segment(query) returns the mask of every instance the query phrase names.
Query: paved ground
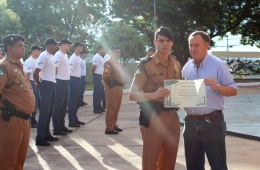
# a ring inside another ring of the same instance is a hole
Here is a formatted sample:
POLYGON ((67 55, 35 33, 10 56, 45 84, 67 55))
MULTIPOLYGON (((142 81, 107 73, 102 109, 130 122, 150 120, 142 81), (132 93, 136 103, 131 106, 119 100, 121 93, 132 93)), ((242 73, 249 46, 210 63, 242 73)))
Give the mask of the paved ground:
MULTIPOLYGON (((92 112, 92 96, 86 96, 85 100, 90 105, 80 108, 78 115, 81 121, 87 122, 87 124, 79 128, 74 128, 74 133, 61 137, 58 142, 52 142, 51 146, 47 147, 36 147, 35 144, 36 129, 32 129, 30 144, 26 161, 24 168, 26 170, 57 170, 61 169, 70 170, 78 169, 91 170, 136 170, 141 168, 142 142, 138 124, 138 107, 134 102, 130 102, 126 94, 123 96, 123 103, 120 112, 118 123, 125 131, 118 135, 110 136, 104 134, 104 114, 99 115, 92 112)), ((238 97, 228 98, 226 104, 228 108, 224 111, 229 130, 239 131, 259 136, 260 108, 258 104, 260 100, 259 95, 260 91, 260 87, 244 87, 239 89, 239 93, 238 97)), ((228 164, 229 170, 260 170, 259 153, 260 148, 259 141, 240 138, 227 135, 226 141, 228 164)), ((183 141, 181 136, 179 147, 176 170, 185 170, 185 163, 183 141)), ((209 169, 208 163, 205 169, 209 169)))

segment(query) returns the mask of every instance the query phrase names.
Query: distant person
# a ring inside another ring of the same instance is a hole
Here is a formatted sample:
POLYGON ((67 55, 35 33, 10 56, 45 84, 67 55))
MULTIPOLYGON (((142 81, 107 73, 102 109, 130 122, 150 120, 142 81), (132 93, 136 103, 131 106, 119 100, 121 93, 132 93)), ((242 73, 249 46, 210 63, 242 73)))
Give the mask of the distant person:
POLYGON ((30 119, 31 124, 31 128, 36 128, 38 123, 35 117, 37 112, 37 106, 39 95, 39 91, 35 84, 35 81, 33 77, 33 73, 36 67, 38 62, 38 58, 41 53, 41 49, 43 48, 37 45, 33 45, 31 48, 31 55, 26 61, 26 66, 25 70, 28 77, 31 83, 31 84, 35 98, 36 103, 35 104, 35 109, 33 113, 31 114, 30 119))
POLYGON ((69 51, 65 54, 67 54, 68 58, 69 59, 73 53, 69 51))
POLYGON ((81 73, 80 84, 79 99, 79 106, 83 106, 88 104, 84 102, 84 96, 86 81, 86 70, 87 70, 86 66, 86 62, 85 60, 88 54, 88 52, 84 50, 81 53, 80 59, 81 73))
POLYGON ((54 62, 56 70, 56 77, 55 96, 55 101, 54 110, 52 118, 53 122, 53 135, 67 135, 67 133, 72 133, 73 131, 65 126, 65 119, 68 102, 69 94, 69 87, 70 73, 69 60, 67 54, 67 53, 70 49, 72 42, 65 38, 64 38, 60 40, 60 50, 54 54, 54 62))
POLYGON ((80 60, 81 60, 79 55, 83 50, 83 44, 80 42, 75 42, 73 46, 75 51, 69 60, 70 68, 70 80, 69 85, 70 91, 68 107, 69 125, 69 127, 80 127, 80 125, 84 125, 86 123, 79 121, 77 114, 79 103, 78 98, 79 98, 81 71, 80 60))
POLYGON ((207 51, 210 45, 210 37, 206 32, 200 31, 195 31, 188 36, 190 55, 194 58, 185 64, 182 70, 182 76, 184 80, 190 80, 203 79, 206 86, 206 92, 207 106, 203 107, 183 108, 187 113, 184 118, 185 122, 183 133, 186 162, 187 170, 204 170, 205 159, 205 155, 207 156, 211 169, 216 170, 227 170, 225 141, 226 131, 226 124, 224 120, 224 116, 222 110, 225 108, 224 103, 224 96, 237 96, 237 87, 230 73, 227 65, 220 59, 214 56, 210 55, 207 51))
POLYGON ((4 44, 0 44, 0 62, 5 56, 3 50, 2 52, 3 45, 4 44))
POLYGON ((149 48, 147 53, 147 57, 151 57, 155 52, 154 48, 149 48))
MULTIPOLYGON (((106 95, 105 91, 103 94, 102 101, 102 105, 103 109, 106 109, 106 97, 105 93, 106 95)), ((106 55, 105 55, 103 59, 104 63, 109 59, 110 55, 110 51, 109 49, 106 55)))
POLYGON ((111 48, 110 46, 111 56, 106 61, 104 64, 104 70, 102 78, 102 80, 105 86, 106 99, 107 103, 106 108, 106 115, 105 119, 106 125, 105 134, 118 134, 118 132, 122 132, 124 130, 120 128, 119 128, 117 124, 117 121, 120 108, 122 99, 123 91, 123 85, 125 80, 123 70, 118 60, 120 57, 120 48, 116 46, 112 46, 111 48))
POLYGON ((30 114, 34 111, 35 107, 35 101, 32 88, 30 82, 23 69, 20 60, 25 54, 24 37, 20 35, 16 34, 6 35, 2 40, 4 47, 4 52, 6 53, 6 57, 0 61, 0 129, 0 170, 22 170, 25 162, 29 144, 30 136, 30 114))
POLYGON ((104 63, 110 56, 110 51, 104 56, 104 59, 103 57, 104 63))
POLYGON ((104 94, 104 87, 102 84, 102 76, 104 69, 104 63, 103 56, 105 52, 105 48, 101 45, 99 45, 97 51, 97 52, 93 58, 92 71, 93 81, 94 85, 93 96, 93 104, 94 110, 93 108, 94 113, 101 113, 105 111, 105 109, 101 106, 101 102, 104 94))
POLYGON ((57 44, 56 40, 52 39, 47 39, 45 42, 46 50, 40 54, 37 66, 33 74, 33 77, 36 83, 36 87, 39 88, 41 101, 40 102, 40 112, 38 120, 37 130, 36 143, 37 146, 48 146, 51 144, 46 141, 57 141, 60 139, 51 135, 49 128, 50 124, 50 121, 53 114, 55 97, 55 86, 56 82, 55 77, 55 66, 54 62, 53 55, 57 49, 57 44))

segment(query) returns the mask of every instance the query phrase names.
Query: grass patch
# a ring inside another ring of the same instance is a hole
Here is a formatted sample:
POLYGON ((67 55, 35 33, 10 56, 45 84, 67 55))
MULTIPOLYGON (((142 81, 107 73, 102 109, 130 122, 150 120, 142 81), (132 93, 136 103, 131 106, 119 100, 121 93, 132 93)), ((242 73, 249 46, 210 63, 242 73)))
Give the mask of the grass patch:
MULTIPOLYGON (((85 90, 86 91, 93 91, 94 87, 95 86, 91 83, 86 83, 85 90)), ((126 83, 123 85, 123 89, 129 89, 131 87, 131 83, 126 83)))

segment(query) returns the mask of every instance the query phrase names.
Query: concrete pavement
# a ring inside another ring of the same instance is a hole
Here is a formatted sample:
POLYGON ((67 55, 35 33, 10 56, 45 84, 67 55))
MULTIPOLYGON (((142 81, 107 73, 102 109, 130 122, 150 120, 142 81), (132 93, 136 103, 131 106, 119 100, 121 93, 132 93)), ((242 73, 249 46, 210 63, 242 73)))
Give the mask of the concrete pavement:
MULTIPOLYGON (((26 170, 57 170, 61 169, 70 170, 78 169, 91 170, 134 170, 141 169, 142 142, 138 122, 138 105, 134 102, 130 102, 126 94, 124 94, 118 121, 119 126, 125 130, 118 135, 104 135, 105 123, 104 114, 94 114, 92 110, 92 96, 85 96, 85 102, 90 104, 80 108, 78 114, 80 120, 86 122, 87 124, 78 128, 73 128, 74 132, 66 136, 60 136, 59 142, 51 142, 51 146, 45 147, 39 147, 35 146, 36 129, 31 129, 31 139, 27 157, 24 168, 26 170)), ((244 87, 239 89, 239 93, 238 97, 228 98, 226 103, 227 108, 224 112, 227 123, 228 130, 239 130, 244 128, 243 132, 255 134, 259 133, 259 117, 260 109, 258 105, 260 98, 259 99, 260 87, 244 87)), ((259 153, 260 148, 259 141, 246 139, 227 135, 226 140, 228 166, 230 170, 260 170, 259 153)), ((181 135, 177 161, 176 170, 185 170, 185 161, 183 143, 183 139, 181 135)), ((204 168, 209 169, 208 162, 204 168)), ((180 111, 180 119, 182 114, 180 111)))

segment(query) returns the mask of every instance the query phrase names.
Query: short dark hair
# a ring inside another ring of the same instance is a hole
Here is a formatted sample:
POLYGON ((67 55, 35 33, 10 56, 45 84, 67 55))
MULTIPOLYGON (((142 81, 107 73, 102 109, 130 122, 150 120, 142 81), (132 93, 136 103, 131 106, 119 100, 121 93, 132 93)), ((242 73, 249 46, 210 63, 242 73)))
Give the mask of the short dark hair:
POLYGON ((104 46, 102 45, 98 45, 97 50, 104 48, 104 46))
POLYGON ((158 35, 160 35, 164 36, 168 38, 173 42, 174 42, 174 37, 172 32, 169 28, 165 27, 159 27, 161 28, 157 29, 154 35, 154 39, 157 40, 158 39, 158 35))
POLYGON ((193 37, 198 36, 196 35, 200 35, 204 41, 210 44, 210 38, 209 34, 203 31, 195 31, 189 35, 188 40, 188 41, 193 37))
POLYGON ((155 52, 155 49, 154 48, 150 48, 149 47, 148 52, 152 51, 155 52))
POLYGON ((110 49, 111 52, 113 52, 118 49, 120 50, 121 49, 117 46, 111 46, 110 49))
POLYGON ((24 38, 24 37, 18 34, 11 34, 6 36, 2 39, 4 47, 4 51, 6 54, 7 50, 7 47, 10 46, 14 47, 14 45, 15 45, 17 41, 23 41, 23 43, 25 39, 24 38))

